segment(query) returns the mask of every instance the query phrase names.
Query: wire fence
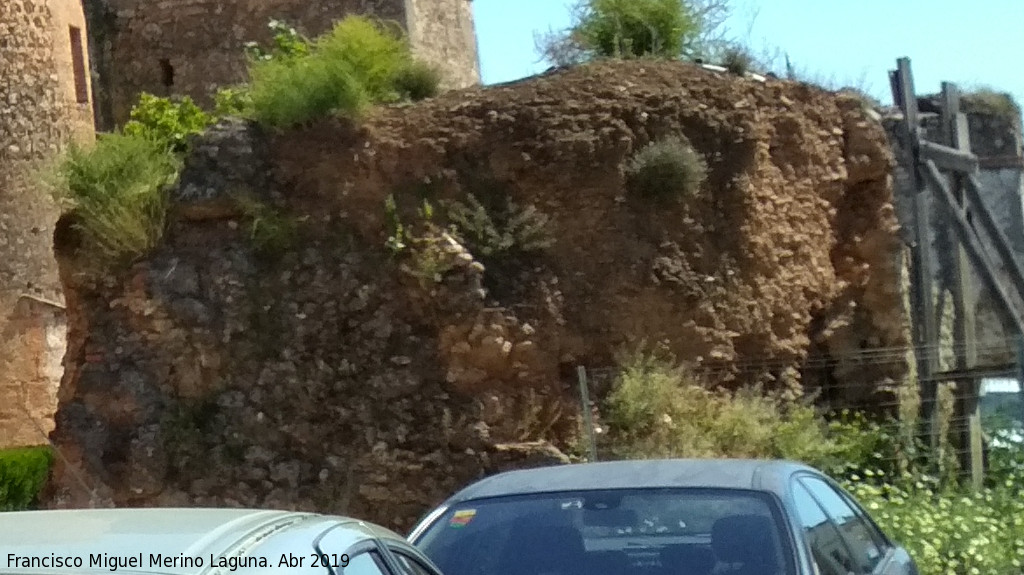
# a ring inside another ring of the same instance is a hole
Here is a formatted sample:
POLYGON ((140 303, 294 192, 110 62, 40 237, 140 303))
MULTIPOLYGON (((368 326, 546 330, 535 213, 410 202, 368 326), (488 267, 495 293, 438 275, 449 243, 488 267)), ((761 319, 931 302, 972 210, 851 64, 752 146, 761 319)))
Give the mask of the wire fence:
MULTIPOLYGON (((803 398, 812 402, 832 422, 844 413, 864 415, 879 437, 889 441, 884 450, 870 455, 891 468, 906 466, 909 460, 928 460, 933 467, 965 478, 977 473, 979 441, 972 437, 980 431, 981 465, 985 469, 991 448, 1024 450, 1024 388, 1021 369, 1022 342, 1014 336, 956 344, 892 346, 861 349, 838 353, 810 353, 805 356, 761 356, 702 362, 684 367, 701 385, 734 389, 760 383, 767 390, 795 383, 803 398), (942 366, 939 372, 927 377, 918 377, 916 367, 926 360, 942 366), (999 362, 965 369, 968 352, 975 357, 996 358, 999 362), (922 409, 922 401, 932 397, 931 409, 922 409), (781 375, 788 373, 791 379, 787 382, 781 375)), ((623 366, 604 365, 579 367, 580 399, 592 409, 585 410, 584 429, 591 459, 614 457, 608 431, 602 419, 602 399, 617 387, 623 374, 623 366)))

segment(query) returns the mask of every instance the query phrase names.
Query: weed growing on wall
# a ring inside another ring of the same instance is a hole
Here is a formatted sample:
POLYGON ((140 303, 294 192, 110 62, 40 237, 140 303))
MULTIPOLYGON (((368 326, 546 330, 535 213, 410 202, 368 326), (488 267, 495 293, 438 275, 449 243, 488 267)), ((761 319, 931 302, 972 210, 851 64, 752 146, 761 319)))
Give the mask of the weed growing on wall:
POLYGON ((129 259, 144 254, 157 245, 164 232, 167 207, 167 188, 175 180, 181 161, 166 144, 144 135, 104 134, 90 147, 70 146, 58 170, 58 198, 65 206, 74 210, 76 226, 80 231, 87 252, 96 259, 108 262, 129 259))
POLYGON ((490 209, 482 204, 474 195, 468 194, 465 203, 457 201, 447 203, 447 216, 457 237, 474 255, 487 259, 498 259, 517 254, 525 254, 539 252, 553 245, 553 239, 548 228, 550 220, 533 206, 522 207, 506 199, 504 204, 490 209))
POLYGON ((52 453, 49 447, 32 447, 0 450, 0 511, 14 511, 29 509, 36 500, 37 495, 47 479, 52 461, 52 453))
POLYGON ((279 29, 275 37, 276 49, 270 52, 256 52, 249 66, 250 82, 245 101, 255 119, 267 125, 282 127, 336 114, 356 118, 371 104, 396 102, 405 99, 420 99, 436 94, 441 76, 428 65, 414 61, 408 42, 398 27, 360 16, 350 16, 335 25, 331 31, 313 41, 302 39, 290 28, 279 29))
POLYGON ((297 237, 298 231, 297 221, 265 203, 239 196, 236 200, 249 222, 249 239, 258 252, 268 256, 273 256, 281 254, 293 245, 297 237))
POLYGON ((640 150, 628 161, 624 169, 627 189, 641 197, 650 199, 694 197, 698 194, 707 174, 707 168, 705 160, 689 143, 685 138, 674 136, 653 142, 640 150))

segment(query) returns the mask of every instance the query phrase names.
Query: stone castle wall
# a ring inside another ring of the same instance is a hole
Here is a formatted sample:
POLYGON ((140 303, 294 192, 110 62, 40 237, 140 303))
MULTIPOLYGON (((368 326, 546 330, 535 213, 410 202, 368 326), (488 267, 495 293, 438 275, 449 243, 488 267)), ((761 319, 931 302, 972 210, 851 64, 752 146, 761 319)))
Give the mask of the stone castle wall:
POLYGON ((243 48, 248 41, 266 42, 270 39, 267 24, 273 19, 288 21, 310 37, 327 31, 334 22, 354 13, 369 15, 399 22, 409 30, 415 52, 424 58, 441 66, 449 80, 448 87, 463 87, 477 83, 479 78, 474 29, 468 0, 235 0, 169 0, 155 3, 137 0, 85 0, 90 19, 92 52, 98 63, 100 114, 99 129, 109 129, 125 121, 133 104, 142 91, 166 97, 173 94, 189 95, 202 105, 209 105, 217 87, 244 81, 246 72, 243 48))
POLYGON ((58 391, 63 371, 62 362, 66 346, 66 323, 63 305, 30 297, 21 297, 15 305, 0 339, 0 449, 5 448, 45 444, 49 433, 53 430, 58 391))
MULTIPOLYGON (((39 181, 40 171, 70 137, 86 139, 92 135, 92 114, 88 101, 78 102, 71 27, 78 28, 84 43, 84 18, 78 0, 52 0, 45 2, 26 0, 3 0, 0 4, 0 143, 0 333, 24 333, 26 324, 46 324, 46 318, 26 318, 19 300, 25 296, 60 302, 62 294, 52 250, 52 237, 59 210, 39 181)), ((0 353, 0 420, 21 414, 20 404, 8 395, 13 381, 35 381, 35 375, 20 372, 18 366, 36 366, 45 352, 40 346, 19 347, 5 337, 0 353)), ((78 68, 82 73, 89 68, 83 49, 78 68)), ((5 443, 7 433, 0 429, 0 447, 5 443)), ((88 81, 87 74, 79 73, 80 80, 88 81)))
POLYGON ((445 80, 447 87, 455 88, 475 85, 481 82, 477 43, 474 25, 471 0, 407 0, 410 12, 409 29, 410 38, 418 56, 428 61, 442 64, 447 76, 445 80))

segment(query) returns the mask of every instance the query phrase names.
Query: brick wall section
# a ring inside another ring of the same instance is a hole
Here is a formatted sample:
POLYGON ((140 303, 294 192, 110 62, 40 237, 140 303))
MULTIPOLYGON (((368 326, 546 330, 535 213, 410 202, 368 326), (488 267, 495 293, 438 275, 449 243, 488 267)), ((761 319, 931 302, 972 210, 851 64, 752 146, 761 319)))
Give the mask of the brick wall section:
POLYGON ((431 61, 442 65, 450 78, 449 87, 462 87, 477 83, 479 75, 470 6, 468 0, 144 0, 85 0, 87 11, 92 15, 92 52, 106 63, 100 71, 98 99, 110 102, 99 127, 105 130, 124 122, 139 94, 145 92, 166 96, 173 94, 188 95, 207 106, 217 87, 245 80, 244 43, 251 41, 269 41, 267 25, 271 19, 284 20, 294 24, 309 36, 316 36, 329 29, 334 22, 354 13, 366 14, 398 22, 409 29, 410 20, 415 20, 413 39, 416 52, 431 61))
POLYGON ((27 297, 18 299, 0 340, 0 449, 15 447, 46 444, 48 432, 53 430, 59 385, 63 373, 62 362, 66 344, 66 325, 63 307, 55 303, 27 297))

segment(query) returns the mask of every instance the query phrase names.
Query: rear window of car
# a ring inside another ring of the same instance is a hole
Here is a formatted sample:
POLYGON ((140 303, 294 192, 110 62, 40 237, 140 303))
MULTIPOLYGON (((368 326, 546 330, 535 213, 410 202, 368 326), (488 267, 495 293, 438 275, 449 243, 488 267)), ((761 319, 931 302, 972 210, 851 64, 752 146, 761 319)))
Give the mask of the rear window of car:
POLYGON ((793 568, 783 521, 774 500, 764 493, 740 490, 710 489, 642 489, 551 493, 477 500, 450 508, 422 533, 415 543, 448 575, 586 575, 607 573, 617 575, 707 575, 731 569, 755 569, 762 575, 789 575, 793 568))

